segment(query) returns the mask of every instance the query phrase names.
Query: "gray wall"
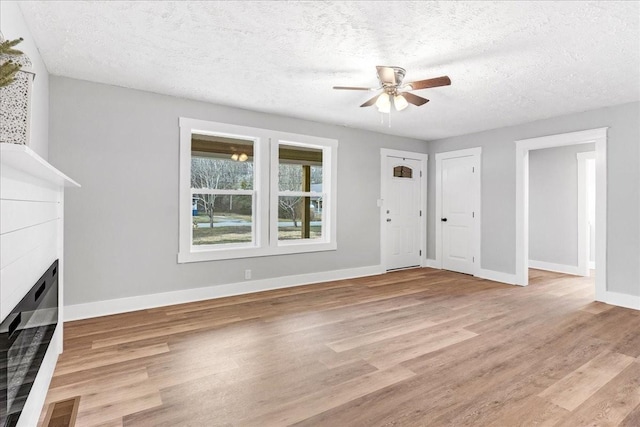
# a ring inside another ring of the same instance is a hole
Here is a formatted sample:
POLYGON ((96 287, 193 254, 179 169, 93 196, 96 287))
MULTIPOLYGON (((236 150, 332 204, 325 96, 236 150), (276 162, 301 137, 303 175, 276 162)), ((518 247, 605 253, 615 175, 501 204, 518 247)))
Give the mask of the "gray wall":
POLYGON ((13 1, 0 1, 0 31, 7 40, 12 40, 21 37, 25 39, 16 47, 30 58, 33 70, 36 74, 32 89, 31 108, 31 118, 29 147, 44 159, 48 158, 49 134, 49 73, 42 59, 24 19, 17 2, 13 1))
POLYGON ((581 144, 570 146, 550 148, 530 151, 529 158, 529 259, 538 261, 578 267, 578 168, 577 153, 595 151, 595 144, 581 144))
POLYGON ((380 190, 380 148, 384 147, 425 153, 426 142, 220 106, 128 89, 66 78, 51 76, 50 162, 83 185, 82 189, 67 190, 65 197, 65 304, 75 304, 244 281, 244 269, 252 269, 254 279, 260 279, 341 269, 379 265, 379 209, 376 204, 380 190), (178 193, 179 137, 178 120, 180 116, 312 135, 338 139, 338 251, 185 264, 177 264, 178 240, 178 193))
POLYGON ((428 247, 428 257, 435 258, 435 153, 473 147, 482 147, 482 246, 481 250, 482 268, 513 274, 515 269, 515 140, 603 127, 608 127, 608 187, 607 228, 608 290, 640 296, 638 260, 640 256, 640 230, 639 187, 640 177, 638 163, 640 156, 640 103, 636 102, 533 122, 516 126, 433 141, 429 142, 428 247))

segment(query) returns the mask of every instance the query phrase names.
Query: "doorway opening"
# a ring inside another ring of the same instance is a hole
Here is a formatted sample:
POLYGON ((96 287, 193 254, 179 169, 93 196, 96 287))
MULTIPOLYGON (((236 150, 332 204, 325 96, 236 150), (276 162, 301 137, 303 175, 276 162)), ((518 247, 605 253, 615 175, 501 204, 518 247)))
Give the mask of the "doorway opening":
POLYGON ((606 159, 607 127, 589 130, 547 136, 516 141, 516 284, 524 286, 528 285, 529 249, 529 155, 532 150, 580 144, 595 143, 595 190, 598 201, 595 210, 595 263, 598 268, 595 283, 595 300, 604 301, 606 294, 606 208, 607 204, 606 181, 606 159))
POLYGON ((588 207, 592 207, 591 229, 595 231, 595 203, 595 177, 588 183, 587 156, 595 160, 594 144, 590 143, 531 150, 529 157, 529 268, 550 271, 572 275, 589 276, 588 249, 589 236, 587 223, 588 207))

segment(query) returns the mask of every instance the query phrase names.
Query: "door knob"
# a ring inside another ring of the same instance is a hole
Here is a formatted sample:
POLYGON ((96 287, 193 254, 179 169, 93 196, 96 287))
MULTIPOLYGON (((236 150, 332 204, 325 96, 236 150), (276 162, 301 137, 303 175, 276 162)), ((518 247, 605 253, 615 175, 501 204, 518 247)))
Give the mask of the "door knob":
POLYGON ((391 220, 392 219, 388 218, 387 217, 386 222, 391 222, 391 220))
POLYGON ((443 222, 447 222, 447 218, 441 218, 442 223, 443 222))

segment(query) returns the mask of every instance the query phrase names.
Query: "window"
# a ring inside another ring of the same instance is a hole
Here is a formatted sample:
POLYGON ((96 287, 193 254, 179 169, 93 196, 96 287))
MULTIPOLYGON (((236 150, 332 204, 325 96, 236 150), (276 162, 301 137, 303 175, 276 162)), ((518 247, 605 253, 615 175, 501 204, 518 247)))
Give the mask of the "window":
POLYGON ((180 118, 180 234, 179 263, 329 250, 336 250, 336 172, 337 140, 211 122, 180 118))
POLYGON ((191 139, 191 171, 192 215, 192 245, 200 247, 215 245, 233 244, 239 246, 255 246, 254 223, 254 201, 255 197, 254 184, 253 140, 245 140, 193 132, 191 139))
POLYGON ((312 147, 280 143, 278 149, 278 241, 305 239, 322 239, 322 222, 323 200, 324 195, 322 191, 323 175, 322 161, 323 151, 321 147, 312 147))

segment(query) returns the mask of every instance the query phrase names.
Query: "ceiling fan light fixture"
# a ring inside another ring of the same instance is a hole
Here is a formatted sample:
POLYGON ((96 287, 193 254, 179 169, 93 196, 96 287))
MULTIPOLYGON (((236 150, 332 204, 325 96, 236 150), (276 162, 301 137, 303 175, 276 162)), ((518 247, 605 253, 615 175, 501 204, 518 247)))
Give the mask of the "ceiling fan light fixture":
POLYGON ((238 160, 241 162, 243 162, 247 160, 248 159, 248 155, 245 153, 241 153, 239 156, 238 160))
POLYGON ((239 154, 235 153, 231 155, 231 159, 234 161, 238 161, 239 156, 237 155, 239 154))
POLYGON ((378 107, 378 111, 381 113, 386 113, 386 114, 390 113, 391 109, 391 104, 389 103, 390 104, 385 104, 381 107, 378 107))
POLYGON ((382 112, 385 112, 381 110, 387 110, 387 113, 390 108, 390 98, 389 94, 385 93, 381 93, 383 94, 379 95, 375 103, 376 107, 382 112))
POLYGON ((401 111, 408 107, 408 103, 405 97, 401 94, 394 96, 394 104, 395 108, 397 111, 401 111))

